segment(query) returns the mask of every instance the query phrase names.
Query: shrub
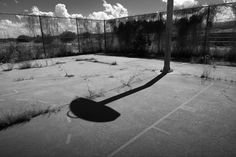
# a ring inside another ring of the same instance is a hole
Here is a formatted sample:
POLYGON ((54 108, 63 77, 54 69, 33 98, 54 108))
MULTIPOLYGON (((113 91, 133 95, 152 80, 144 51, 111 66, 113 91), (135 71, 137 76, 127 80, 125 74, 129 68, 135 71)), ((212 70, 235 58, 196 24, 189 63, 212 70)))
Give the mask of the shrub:
POLYGON ((5 46, 3 49, 2 47, 3 51, 1 51, 0 56, 0 62, 4 63, 8 63, 12 61, 13 56, 16 52, 16 46, 12 41, 11 43, 10 41, 9 46, 5 46))
POLYGON ((14 55, 14 60, 18 62, 24 61, 31 60, 35 58, 31 50, 31 46, 29 45, 19 44, 21 45, 17 45, 16 48, 16 53, 14 55))
POLYGON ((72 56, 73 54, 71 49, 66 46, 66 44, 60 44, 59 47, 59 53, 58 51, 55 55, 55 57, 59 57, 72 56))
POLYGON ((33 38, 25 35, 21 35, 17 37, 17 42, 30 42, 33 38))
POLYGON ((227 60, 231 62, 235 62, 236 64, 236 47, 232 47, 229 52, 227 56, 226 55, 227 60))
POLYGON ((63 32, 60 36, 60 40, 65 43, 71 42, 76 39, 76 34, 74 32, 68 31, 63 32))

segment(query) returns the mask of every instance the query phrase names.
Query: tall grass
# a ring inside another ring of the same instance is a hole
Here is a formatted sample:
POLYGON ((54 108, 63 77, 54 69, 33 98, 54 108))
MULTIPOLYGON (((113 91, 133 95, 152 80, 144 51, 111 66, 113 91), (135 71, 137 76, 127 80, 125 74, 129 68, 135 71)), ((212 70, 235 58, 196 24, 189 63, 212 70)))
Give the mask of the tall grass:
POLYGON ((31 119, 40 115, 44 115, 46 114, 59 112, 64 106, 54 107, 49 106, 45 108, 39 107, 35 105, 31 105, 26 108, 20 110, 24 110, 22 111, 12 111, 4 112, 2 111, 0 118, 0 131, 6 129, 15 125, 27 122, 31 120, 31 119))

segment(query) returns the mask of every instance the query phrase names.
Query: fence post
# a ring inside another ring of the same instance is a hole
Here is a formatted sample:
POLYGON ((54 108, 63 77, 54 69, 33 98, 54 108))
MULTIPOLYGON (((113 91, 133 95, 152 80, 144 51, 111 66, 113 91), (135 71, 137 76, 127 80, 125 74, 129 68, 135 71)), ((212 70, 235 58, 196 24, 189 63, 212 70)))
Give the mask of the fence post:
POLYGON ((46 52, 45 45, 44 36, 43 29, 42 25, 41 16, 37 16, 39 17, 40 27, 42 39, 43 45, 43 47, 45 58, 47 57, 46 52))
POLYGON ((164 63, 164 67, 162 71, 162 72, 166 73, 174 71, 170 68, 171 52, 171 48, 172 36, 173 14, 173 10, 174 0, 168 0, 167 5, 167 13, 166 30, 166 37, 165 52, 164 63))
POLYGON ((206 60, 207 50, 208 43, 207 45, 208 40, 209 30, 209 25, 210 11, 211 7, 209 6, 208 5, 207 15, 206 24, 204 38, 204 43, 203 52, 202 56, 204 56, 203 59, 204 59, 204 63, 206 64, 206 60))
MULTIPOLYGON (((158 34, 158 53, 161 53, 161 31, 159 31, 158 34)), ((159 14, 159 20, 161 23, 162 19, 162 13, 161 12, 157 13, 159 14)))
POLYGON ((106 48, 107 46, 106 43, 107 45, 106 40, 106 20, 104 20, 104 50, 106 53, 106 48))
POLYGON ((80 47, 80 36, 79 38, 80 34, 78 24, 78 19, 76 17, 76 22, 77 34, 78 48, 79 54, 81 50, 80 47))

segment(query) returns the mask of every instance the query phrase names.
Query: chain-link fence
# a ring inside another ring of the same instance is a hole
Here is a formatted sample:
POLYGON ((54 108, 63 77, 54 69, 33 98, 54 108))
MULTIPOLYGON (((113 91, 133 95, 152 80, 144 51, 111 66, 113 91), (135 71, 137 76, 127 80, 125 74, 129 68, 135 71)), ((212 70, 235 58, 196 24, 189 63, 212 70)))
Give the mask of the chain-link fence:
MULTIPOLYGON (((228 4, 225 4, 201 7, 191 8, 174 11, 174 19, 172 43, 172 58, 177 60, 182 59, 195 62, 224 61, 236 62, 236 3, 232 3, 228 4)), ((108 52, 133 56, 158 56, 163 57, 165 45, 165 34, 166 12, 161 12, 159 13, 151 14, 128 17, 110 20, 106 21, 106 27, 110 29, 109 36, 107 32, 107 46, 108 52)))
POLYGON ((104 20, 94 20, 71 18, 65 18, 42 16, 26 15, 4 14, 0 14, 0 62, 18 62, 26 60, 45 58, 68 56, 80 54, 101 52, 105 49, 104 46, 105 41, 104 30, 104 20))
MULTIPOLYGON (((0 14, 0 58, 1 62, 19 61, 51 57, 55 57, 102 52, 109 54, 146 57, 163 57, 165 45, 165 36, 166 12, 134 16, 108 20, 98 20, 71 18, 65 18, 53 17, 26 15, 0 14)), ((195 62, 218 61, 225 61, 236 62, 236 3, 228 3, 224 4, 184 9, 174 11, 174 19, 172 43, 172 59, 182 59, 195 62)))

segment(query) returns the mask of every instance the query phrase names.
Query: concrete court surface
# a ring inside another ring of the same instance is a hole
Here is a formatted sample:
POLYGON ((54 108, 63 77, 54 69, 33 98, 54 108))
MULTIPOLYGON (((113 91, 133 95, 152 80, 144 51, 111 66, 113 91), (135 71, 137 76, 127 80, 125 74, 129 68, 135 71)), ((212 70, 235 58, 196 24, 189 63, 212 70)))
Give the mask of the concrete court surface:
MULTIPOLYGON (((121 115, 112 121, 104 123, 97 123, 78 118, 71 118, 66 115, 70 110, 68 106, 58 113, 35 118, 29 122, 0 132, 0 157, 17 156, 95 156, 155 156, 159 157, 173 156, 200 157, 204 156, 209 157, 221 156, 232 157, 236 156, 236 69, 232 67, 217 66, 216 68, 195 64, 180 63, 172 62, 174 72, 166 75, 150 87, 128 96, 121 98, 106 105, 121 115), (210 71, 209 75, 211 79, 207 80, 199 79, 203 71, 210 71)), ((100 101, 140 86, 157 76, 163 65, 163 61, 142 59, 88 55, 84 56, 52 59, 51 62, 61 61, 66 62, 61 69, 57 64, 40 69, 16 70, 9 72, 1 72, 0 108, 2 112, 7 111, 22 111, 33 103, 41 106, 69 104, 76 97, 88 96, 88 89, 97 93, 103 93, 94 101, 100 101), (99 63, 83 62, 74 62, 75 58, 92 58, 102 61, 111 62, 116 61, 118 65, 114 66, 99 63), (34 76, 33 80, 15 81, 17 78, 30 77, 34 76), (72 78, 65 78, 63 71, 76 76, 72 78), (130 82, 130 86, 124 86, 124 82, 130 82)))

